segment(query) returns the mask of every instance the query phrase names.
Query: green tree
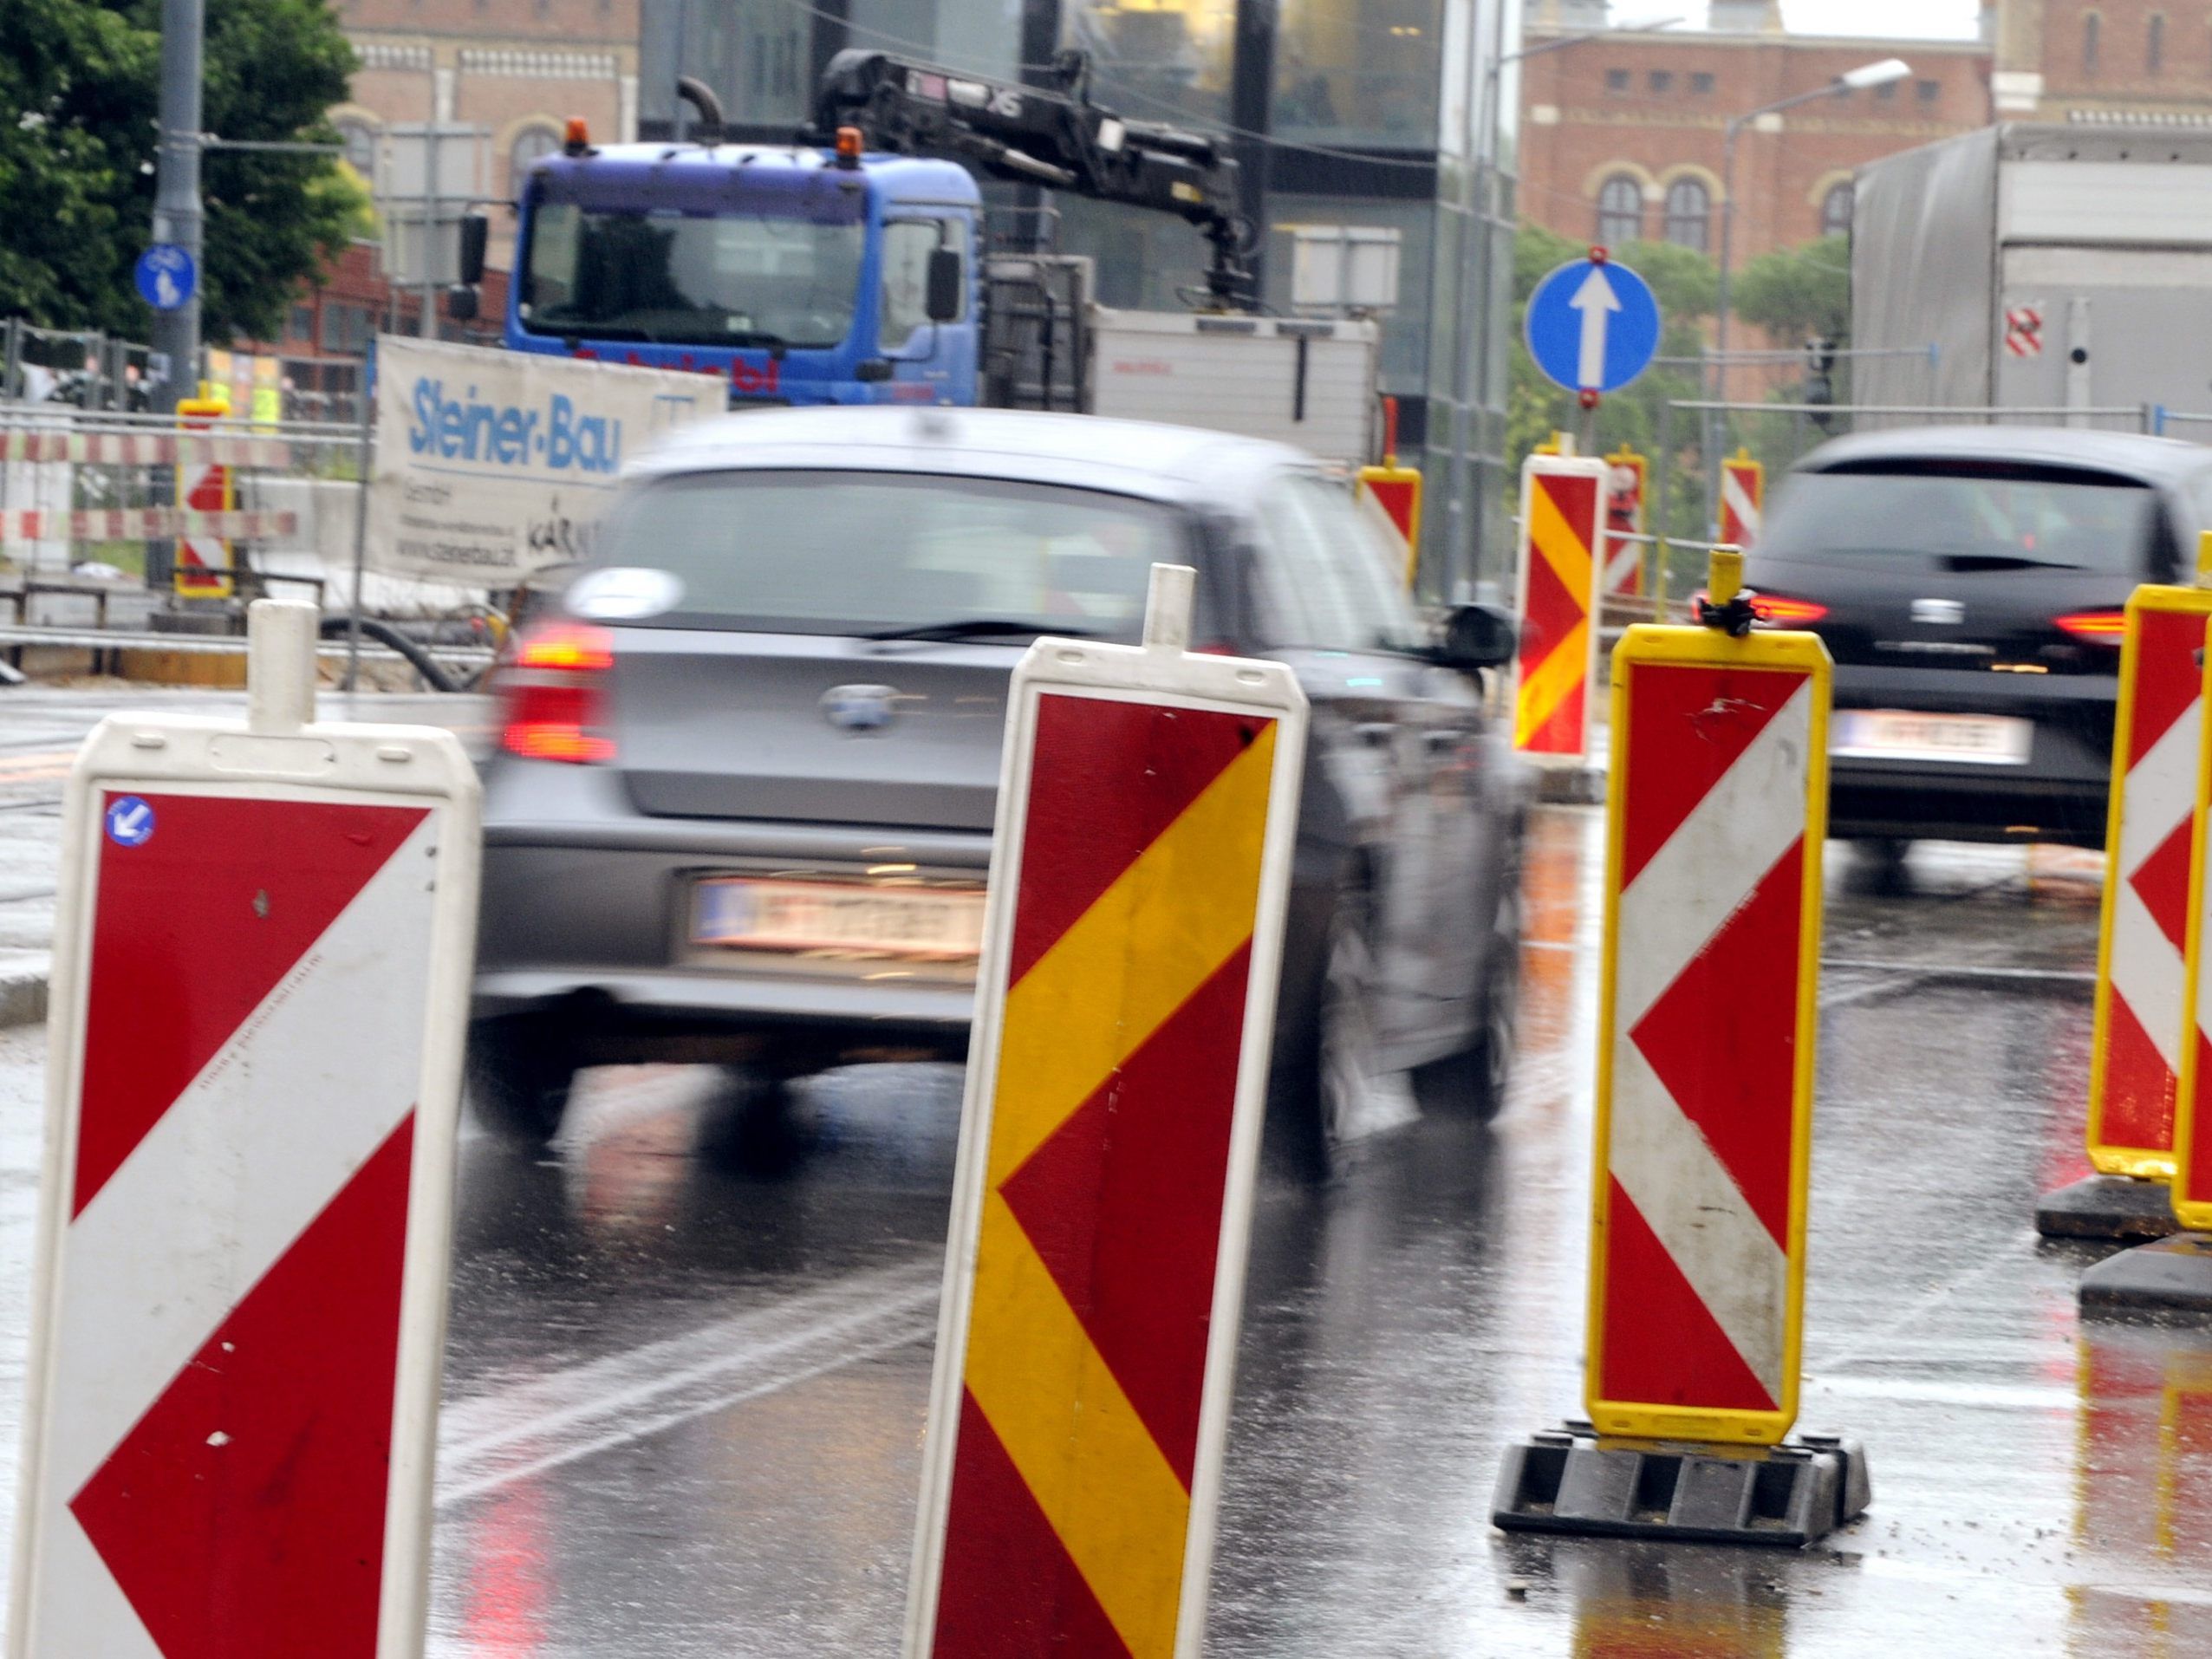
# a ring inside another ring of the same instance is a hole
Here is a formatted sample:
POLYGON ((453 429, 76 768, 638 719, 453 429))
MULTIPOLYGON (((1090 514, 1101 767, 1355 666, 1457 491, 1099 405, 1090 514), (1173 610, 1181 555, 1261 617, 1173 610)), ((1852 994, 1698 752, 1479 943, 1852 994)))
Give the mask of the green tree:
POLYGON ((1772 250, 1747 262, 1734 280, 1732 299, 1734 314, 1742 320, 1766 329, 1779 345, 1792 347, 1818 336, 1844 343, 1850 329, 1850 260, 1847 237, 1833 235, 1795 248, 1772 250))
MULTIPOLYGON (((159 0, 0 0, 0 310, 47 327, 91 329, 143 340, 151 316, 133 286, 132 266, 150 237, 158 107, 159 0)), ((209 151, 202 162, 205 214, 202 328, 210 342, 274 335, 295 289, 344 244, 367 207, 361 187, 326 156, 209 151)), ((326 0, 207 0, 203 125, 228 139, 335 141, 324 112, 344 96, 356 61, 326 0)))

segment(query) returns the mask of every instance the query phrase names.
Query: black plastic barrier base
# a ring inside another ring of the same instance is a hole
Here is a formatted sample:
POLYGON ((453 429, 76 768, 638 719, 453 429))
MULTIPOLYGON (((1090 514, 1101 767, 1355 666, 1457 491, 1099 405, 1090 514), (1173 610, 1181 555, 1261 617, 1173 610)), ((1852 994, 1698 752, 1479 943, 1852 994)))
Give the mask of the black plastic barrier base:
POLYGON ((1601 768, 1591 765, 1540 765, 1533 769, 1535 797, 1540 803, 1558 804, 1602 805, 1606 799, 1606 774, 1601 768))
POLYGON ((2169 1187, 2164 1182, 2120 1175, 2093 1174, 2045 1194, 2036 1206, 2035 1226, 2042 1236, 2103 1239, 2151 1239, 2163 1238, 2179 1230, 2170 1209, 2169 1187))
POLYGON ((1505 1530, 1800 1547, 1858 1517, 1872 1500, 1864 1453, 1856 1441, 1807 1435, 1769 1449, 1598 1439, 1590 1423, 1572 1420, 1560 1430, 1542 1433, 1506 1452, 1493 1502, 1493 1524, 1505 1530))
POLYGON ((2079 1285, 2079 1305, 2084 1314, 2171 1319, 2179 1317, 2212 1322, 2212 1234, 2178 1233, 2170 1238, 2121 1252, 2085 1271, 2079 1285))

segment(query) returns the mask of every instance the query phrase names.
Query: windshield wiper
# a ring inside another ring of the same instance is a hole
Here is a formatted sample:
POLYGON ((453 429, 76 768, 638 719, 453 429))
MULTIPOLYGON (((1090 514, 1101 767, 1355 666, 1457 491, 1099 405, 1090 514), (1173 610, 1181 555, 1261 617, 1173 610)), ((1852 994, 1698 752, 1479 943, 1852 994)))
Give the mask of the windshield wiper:
POLYGON ((1018 619, 986 617, 955 620, 916 625, 862 634, 857 637, 871 641, 953 641, 1005 636, 1036 636, 1048 634, 1061 637, 1096 638, 1095 629, 1055 623, 1046 624, 1018 619))
POLYGON ((1945 569, 1955 573, 1988 572, 2033 569, 2080 569, 2085 567, 2073 562, 2040 558, 2026 553, 1944 553, 1938 556, 1945 569))
POLYGON ((771 331, 757 329, 747 329, 725 334, 719 342, 739 347, 764 348, 778 355, 789 350, 790 342, 782 336, 771 331))

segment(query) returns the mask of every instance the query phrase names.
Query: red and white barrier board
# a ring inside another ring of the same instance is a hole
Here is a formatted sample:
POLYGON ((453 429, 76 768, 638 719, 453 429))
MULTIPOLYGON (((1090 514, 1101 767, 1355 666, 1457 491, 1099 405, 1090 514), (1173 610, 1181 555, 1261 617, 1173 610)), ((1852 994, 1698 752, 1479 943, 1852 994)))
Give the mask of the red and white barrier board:
POLYGON ((1733 639, 1714 629, 1634 627, 1614 652, 1607 889, 1601 1005, 1586 1405, 1598 1434, 1747 1445, 1778 1443, 1797 1410, 1826 781, 1830 661, 1817 635, 1780 633, 1733 639))
POLYGON ((478 812, 475 773, 450 733, 407 726, 311 724, 313 608, 256 605, 250 719, 111 716, 88 739, 68 782, 49 1032, 49 1115, 9 1640, 10 1659, 272 1659, 278 1655, 395 1659, 420 1653, 461 1054, 476 905, 478 812))
POLYGON ((1144 647, 1038 641, 1014 673, 905 1638, 909 1658, 1057 1653, 1161 1658, 1197 1653, 1204 1616, 1304 743, 1305 698, 1281 666, 1187 653, 1190 570, 1156 565, 1144 647))
POLYGON ((2212 612, 2212 590, 2157 584, 2138 588, 2129 600, 2121 657, 2107 832, 2108 874, 2103 897, 2086 1137, 2090 1161, 2099 1174, 2168 1179, 2173 1174, 2177 1093, 2189 1031, 2183 950, 2189 922, 2189 888, 2202 727, 2202 673, 2197 659, 2212 612))
MULTIPOLYGON (((2190 843, 2183 1003, 2189 1012, 2170 1122, 2170 1204, 2174 1217, 2188 1233, 2212 1233, 2212 977, 2202 971, 2209 935, 2207 908, 2212 905, 2212 879, 2208 879, 2208 860, 2212 858, 2212 732, 2198 741, 2190 798, 2195 810, 2183 819, 2183 830, 2190 843)), ((2207 686, 2212 686, 2212 623, 2196 632, 2205 664, 2198 673, 2196 713, 2201 714, 2207 686)), ((2203 602, 2199 615, 2212 615, 2212 591, 2139 588, 2128 606, 2131 621, 2144 595, 2183 592, 2203 602)), ((2212 555, 2212 537, 2207 537, 2205 552, 2212 555)), ((2092 1134, 2091 1152, 2098 1150, 2092 1134)))
POLYGON ((1762 526, 1765 473, 1764 465, 1751 457, 1747 452, 1740 449, 1736 455, 1724 460, 1721 467, 1719 543, 1749 549, 1757 540, 1762 526))
POLYGON ((1644 456, 1624 446, 1604 458, 1609 466, 1606 498, 1607 551, 1604 591, 1606 596, 1640 597, 1644 591, 1644 544, 1643 541, 1649 465, 1644 456))

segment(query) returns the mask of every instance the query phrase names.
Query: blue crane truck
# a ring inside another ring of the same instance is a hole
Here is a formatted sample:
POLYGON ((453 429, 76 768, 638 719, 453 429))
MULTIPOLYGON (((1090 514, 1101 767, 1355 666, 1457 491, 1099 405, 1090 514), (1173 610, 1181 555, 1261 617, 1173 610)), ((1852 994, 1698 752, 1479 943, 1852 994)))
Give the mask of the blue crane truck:
MULTIPOLYGON (((1087 407, 1079 261, 989 257, 979 174, 1174 213, 1199 227, 1213 250, 1201 309, 1274 338, 1253 310, 1250 227, 1237 208, 1238 165, 1211 139, 1153 122, 1128 121, 1090 101, 1082 55, 1065 54, 1046 86, 996 83, 876 51, 841 52, 827 68, 812 126, 788 146, 725 142, 713 94, 687 76, 679 88, 699 112, 699 131, 687 141, 597 146, 575 121, 561 150, 534 163, 519 192, 517 251, 503 332, 509 348, 715 374, 728 381, 732 405, 901 403, 1087 407)), ((448 299, 453 315, 473 317, 488 224, 478 219, 464 234, 464 283, 448 299)))

